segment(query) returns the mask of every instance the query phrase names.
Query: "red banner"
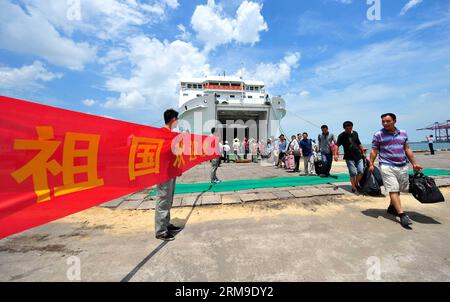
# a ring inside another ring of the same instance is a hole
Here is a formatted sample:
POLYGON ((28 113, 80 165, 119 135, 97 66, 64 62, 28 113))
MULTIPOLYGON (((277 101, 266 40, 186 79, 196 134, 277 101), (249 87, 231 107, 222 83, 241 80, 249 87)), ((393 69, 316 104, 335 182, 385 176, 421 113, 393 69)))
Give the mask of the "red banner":
POLYGON ((165 128, 156 128, 75 112, 0 96, 0 239, 5 237, 46 223, 123 196, 176 177, 196 165, 217 157, 217 139, 212 136, 208 137, 173 132, 165 128))

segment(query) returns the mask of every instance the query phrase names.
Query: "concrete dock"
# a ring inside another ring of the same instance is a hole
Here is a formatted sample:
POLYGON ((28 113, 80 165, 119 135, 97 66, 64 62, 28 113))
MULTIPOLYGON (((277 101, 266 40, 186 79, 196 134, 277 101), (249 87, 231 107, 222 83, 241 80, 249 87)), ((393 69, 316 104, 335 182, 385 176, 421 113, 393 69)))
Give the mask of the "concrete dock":
MULTIPOLYGON (((404 207, 414 223, 410 229, 402 228, 396 218, 385 213, 389 202, 387 197, 354 196, 343 183, 338 189, 326 185, 278 190, 249 192, 220 195, 220 204, 216 195, 202 196, 193 207, 196 197, 179 201, 181 206, 172 209, 172 222, 186 226, 173 242, 164 243, 154 238, 154 214, 150 206, 145 208, 146 191, 137 196, 131 196, 126 200, 140 202, 139 207, 128 206, 124 199, 117 201, 117 206, 112 208, 96 207, 13 236, 0 241, 0 281, 247 281, 450 281, 450 206, 448 202, 432 205, 422 205, 409 195, 401 196, 404 207), (73 275, 74 267, 80 274, 73 275)), ((236 167, 227 168, 224 164, 218 175, 225 180, 229 177, 272 177, 287 174, 285 170, 261 166, 255 167, 249 166, 236 173, 236 167)), ((423 166, 450 170, 450 153, 446 152, 433 157, 423 154, 416 155, 423 166)), ((437 178, 446 200, 450 200, 449 177, 437 178)), ((181 178, 188 182, 191 177, 199 181, 209 176, 192 170, 181 178)), ((343 162, 338 162, 332 172, 339 173, 344 169, 343 162)), ((195 169, 206 169, 201 165, 195 169)))

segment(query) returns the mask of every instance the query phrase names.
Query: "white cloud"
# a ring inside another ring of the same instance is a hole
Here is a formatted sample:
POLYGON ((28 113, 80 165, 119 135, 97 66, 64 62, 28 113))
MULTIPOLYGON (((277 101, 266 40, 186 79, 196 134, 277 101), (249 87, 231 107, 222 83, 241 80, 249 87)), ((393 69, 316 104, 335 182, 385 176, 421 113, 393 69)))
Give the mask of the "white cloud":
POLYGON ((244 43, 253 44, 260 41, 260 32, 268 30, 268 27, 261 13, 262 7, 259 3, 244 1, 239 7, 237 11, 236 16, 234 31, 234 38, 237 42, 244 43))
POLYGON ((88 107, 91 107, 97 103, 95 100, 91 99, 86 99, 82 101, 83 104, 88 107))
POLYGON ((243 1, 237 10, 235 18, 230 18, 225 16, 220 5, 216 5, 215 0, 208 0, 207 5, 198 5, 195 10, 191 18, 191 24, 196 33, 199 40, 205 43, 205 47, 206 51, 211 50, 220 45, 229 43, 233 41, 246 44, 254 44, 260 40, 260 32, 268 30, 268 27, 261 13, 262 5, 258 3, 247 1, 243 1))
POLYGON ((7 1, 0 1, 0 18, 2 21, 0 28, 0 48, 6 49, 14 52, 35 55, 44 59, 51 63, 61 66, 76 70, 82 70, 84 65, 93 60, 96 55, 96 49, 87 43, 77 43, 68 38, 63 37, 51 24, 43 13, 31 7, 27 7, 27 12, 18 5, 13 4, 7 1))
MULTIPOLYGON (((127 92, 121 92, 119 99, 111 99, 104 103, 104 107, 109 108, 115 108, 134 109, 138 109, 144 107, 146 103, 145 97, 138 91, 138 87, 129 91, 126 87, 127 92)), ((109 84, 110 88, 114 90, 124 88, 119 84, 116 89, 115 84, 112 80, 109 84)))
POLYGON ((26 65, 19 68, 0 67, 0 91, 8 92, 9 91, 18 91, 27 89, 28 90, 42 88, 42 83, 52 81, 52 80, 61 78, 63 74, 56 74, 49 71, 47 69, 43 63, 36 60, 32 65, 26 65))
POLYGON ((177 39, 184 40, 189 40, 191 37, 191 33, 187 31, 186 27, 184 25, 180 24, 176 26, 179 29, 180 33, 180 34, 176 36, 177 39))
POLYGON ((81 21, 68 16, 76 7, 72 5, 70 1, 60 0, 20 0, 27 8, 39 12, 46 17, 53 26, 59 30, 70 36, 76 31, 105 40, 112 40, 123 37, 127 37, 133 32, 138 31, 138 27, 159 22, 165 20, 169 11, 177 9, 180 6, 178 0, 151 0, 144 3, 134 0, 84 0, 80 1, 79 14, 81 21))
POLYGON ((246 70, 245 68, 237 72, 237 76, 243 74, 244 78, 249 78, 257 80, 261 80, 265 82, 266 86, 270 89, 277 85, 282 84, 286 84, 289 79, 290 79, 292 70, 299 66, 299 61, 301 57, 300 53, 296 52, 292 53, 287 53, 281 61, 275 64, 273 63, 262 63, 258 64, 254 70, 246 70))
MULTIPOLYGON (((423 108, 447 108, 450 100, 447 88, 450 84, 447 70, 441 68, 448 63, 448 54, 450 50, 449 39, 444 39, 431 43, 413 39, 401 38, 369 45, 350 51, 343 51, 326 61, 320 63, 316 66, 304 70, 297 83, 290 85, 295 93, 285 95, 289 110, 287 119, 283 122, 289 132, 297 130, 290 125, 295 125, 295 121, 300 122, 289 111, 297 114, 319 125, 326 123, 336 131, 341 131, 342 122, 346 120, 352 120, 363 138, 368 141, 375 130, 380 127, 379 115, 385 111, 395 112, 401 117, 400 126, 410 132, 411 137, 417 136, 415 131, 419 126, 416 121, 426 121, 430 119, 429 112, 423 108), (303 90, 311 92, 310 96, 299 101, 303 90), (323 115, 323 108, 332 108, 333 115, 323 115)), ((448 110, 436 110, 434 120, 445 120, 448 110)), ((315 132, 319 130, 305 124, 306 130, 315 132)))
POLYGON ((164 41, 144 36, 139 36, 128 39, 128 47, 126 54, 129 66, 132 68, 131 77, 125 77, 118 75, 110 77, 106 83, 106 88, 110 91, 119 93, 121 95, 116 99, 111 99, 102 105, 108 108, 123 108, 134 109, 145 108, 149 109, 154 108, 161 108, 169 106, 175 106, 178 102, 177 90, 180 78, 194 76, 201 77, 211 74, 210 68, 207 63, 207 59, 204 54, 190 43, 178 40, 172 42, 164 41))
POLYGON ((311 92, 307 91, 304 90, 300 92, 300 96, 303 97, 307 97, 311 94, 309 93, 311 92))
POLYGON ((331 59, 322 63, 315 68, 313 81, 318 85, 322 85, 351 82, 355 80, 355 75, 358 75, 358 82, 367 81, 374 78, 382 77, 386 78, 399 76, 399 70, 402 70, 401 66, 406 62, 413 62, 419 58, 421 54, 417 49, 418 45, 408 40, 398 39, 369 45, 359 50, 341 52, 331 59))
POLYGON ((179 3, 178 0, 164 0, 164 3, 169 7, 173 9, 175 9, 179 7, 179 3))
POLYGON ((409 0, 409 1, 402 9, 400 13, 400 15, 404 15, 411 9, 423 2, 423 0, 409 0))

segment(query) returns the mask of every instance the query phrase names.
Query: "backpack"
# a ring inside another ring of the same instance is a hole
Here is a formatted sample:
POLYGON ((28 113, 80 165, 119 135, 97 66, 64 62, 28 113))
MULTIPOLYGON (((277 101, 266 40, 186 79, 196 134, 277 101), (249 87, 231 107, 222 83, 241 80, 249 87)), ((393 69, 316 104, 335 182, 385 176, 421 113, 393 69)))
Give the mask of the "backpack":
POLYGON ((409 176, 409 181, 410 185, 409 188, 409 192, 420 202, 425 204, 434 203, 444 202, 445 200, 443 196, 438 187, 437 187, 433 178, 425 176, 423 173, 417 173, 409 176))

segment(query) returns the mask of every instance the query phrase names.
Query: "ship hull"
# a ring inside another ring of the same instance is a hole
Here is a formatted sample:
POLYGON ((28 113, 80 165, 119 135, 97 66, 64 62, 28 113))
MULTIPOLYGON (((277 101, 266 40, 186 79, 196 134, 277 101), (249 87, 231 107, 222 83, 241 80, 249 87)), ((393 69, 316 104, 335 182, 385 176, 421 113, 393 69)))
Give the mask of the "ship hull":
POLYGON ((277 137, 280 132, 280 123, 286 112, 284 100, 280 97, 275 97, 262 104, 252 104, 241 102, 233 103, 221 102, 212 95, 210 96, 199 97, 186 102, 180 109, 180 120, 179 125, 180 131, 203 135, 209 135, 213 127, 219 129, 219 135, 221 140, 231 142, 236 137, 242 142, 245 136, 250 139, 252 138, 259 141, 264 141, 270 138, 277 137))

